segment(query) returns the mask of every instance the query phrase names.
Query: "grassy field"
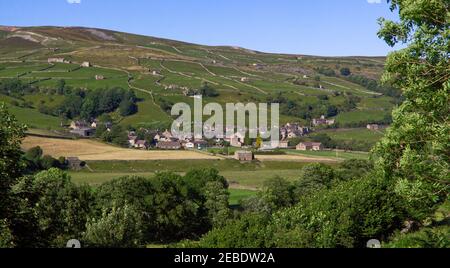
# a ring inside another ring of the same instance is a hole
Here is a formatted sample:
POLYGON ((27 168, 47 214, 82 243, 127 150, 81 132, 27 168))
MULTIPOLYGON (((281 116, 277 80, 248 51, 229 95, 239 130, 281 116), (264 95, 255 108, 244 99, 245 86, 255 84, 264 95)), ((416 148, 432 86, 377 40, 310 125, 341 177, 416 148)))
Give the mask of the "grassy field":
POLYGON ((357 128, 353 129, 334 129, 326 130, 315 133, 313 134, 317 134, 324 133, 331 137, 332 139, 337 140, 352 140, 361 141, 376 142, 380 140, 383 136, 384 134, 384 130, 375 131, 371 131, 365 128, 357 128))
MULTIPOLYGON (((187 161, 169 160, 128 161, 87 161, 88 168, 81 171, 69 171, 75 183, 86 183, 92 185, 97 185, 115 178, 132 175, 147 177, 154 175, 157 172, 171 171, 179 174, 183 174, 193 168, 216 168, 229 182, 231 188, 236 189, 254 190, 261 187, 264 181, 275 176, 280 176, 290 180, 295 180, 298 176, 299 170, 309 163, 305 162, 285 162, 275 161, 242 163, 231 159, 223 160, 191 160, 187 161)), ((334 162, 328 165, 335 166, 334 162)))
POLYGON ((369 153, 363 152, 359 152, 329 151, 304 151, 290 150, 286 150, 287 153, 290 154, 300 155, 317 158, 329 158, 334 159, 338 161, 353 159, 368 159, 369 157, 369 153))
POLYGON ((386 116, 390 114, 390 112, 389 111, 379 110, 360 110, 362 111, 357 111, 345 112, 340 114, 336 117, 336 121, 341 124, 353 123, 364 122, 379 121, 383 120, 386 116))
MULTIPOLYGON (((272 161, 260 162, 256 161, 250 162, 240 162, 232 159, 212 160, 199 159, 197 160, 184 161, 172 160, 151 160, 129 161, 118 160, 116 161, 86 161, 94 172, 105 173, 116 173, 120 172, 129 173, 149 173, 163 171, 185 172, 193 168, 214 168, 220 171, 244 171, 275 170, 291 170, 300 169, 308 163, 302 162, 288 162, 272 161)), ((334 165, 332 162, 330 165, 334 165)))
POLYGON ((235 206, 239 205, 241 200, 251 197, 256 195, 258 193, 255 191, 239 189, 229 189, 230 194, 229 201, 230 206, 235 206))
MULTIPOLYGON (((219 174, 223 176, 229 181, 231 189, 254 190, 261 188, 264 182, 269 179, 279 176, 291 181, 297 179, 300 168, 299 169, 283 170, 268 170, 268 169, 256 171, 221 171, 219 174)), ((154 172, 135 173, 128 173, 120 172, 114 173, 108 172, 104 173, 96 172, 69 172, 72 178, 72 181, 78 184, 87 184, 93 186, 97 186, 101 184, 115 179, 132 175, 135 176, 146 177, 150 177, 154 175, 154 172)), ((175 173, 183 175, 186 172, 177 172, 175 173)))
POLYGON ((66 156, 64 157, 78 157, 81 159, 86 161, 91 160, 159 160, 163 159, 170 160, 210 159, 219 159, 216 157, 192 151, 151 151, 127 149, 117 147, 92 140, 87 140, 83 139, 77 140, 55 139, 36 137, 29 136, 25 138, 21 146, 26 150, 39 145, 45 153, 54 157, 66 156))
POLYGON ((30 128, 53 129, 60 129, 60 119, 56 117, 40 113, 36 110, 31 108, 24 108, 16 106, 10 104, 14 99, 0 94, 0 103, 5 103, 8 109, 11 114, 15 115, 16 119, 20 122, 27 125, 30 128))

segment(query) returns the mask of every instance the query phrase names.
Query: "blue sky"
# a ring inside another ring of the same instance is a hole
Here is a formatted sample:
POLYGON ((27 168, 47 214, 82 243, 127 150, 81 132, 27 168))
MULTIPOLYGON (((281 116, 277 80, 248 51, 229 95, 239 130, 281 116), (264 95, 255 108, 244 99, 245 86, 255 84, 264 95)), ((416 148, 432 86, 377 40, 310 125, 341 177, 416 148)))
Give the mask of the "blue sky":
POLYGON ((375 36, 379 27, 376 20, 380 17, 396 19, 396 14, 391 13, 385 0, 207 0, 38 0, 0 0, 0 25, 29 26, 51 25, 56 26, 84 26, 110 29, 208 45, 234 45, 266 52, 273 52, 333 56, 368 55, 384 55, 393 50, 375 36))

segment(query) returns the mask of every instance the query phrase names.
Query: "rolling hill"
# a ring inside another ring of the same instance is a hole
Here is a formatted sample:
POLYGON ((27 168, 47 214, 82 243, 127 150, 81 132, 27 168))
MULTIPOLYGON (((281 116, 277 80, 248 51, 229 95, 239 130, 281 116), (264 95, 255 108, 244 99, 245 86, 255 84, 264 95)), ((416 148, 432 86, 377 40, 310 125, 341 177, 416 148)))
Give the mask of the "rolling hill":
MULTIPOLYGON (((118 118, 119 124, 135 126, 157 123, 169 123, 171 119, 165 108, 177 102, 193 103, 188 93, 200 89, 205 83, 217 92, 217 96, 207 97, 205 101, 213 101, 222 104, 229 102, 263 102, 276 101, 282 103, 282 123, 297 122, 308 124, 311 118, 327 113, 345 127, 359 127, 368 122, 385 122, 396 102, 395 98, 380 87, 369 87, 359 79, 378 81, 384 68, 384 57, 327 57, 265 53, 233 46, 207 46, 100 29, 73 27, 12 27, 2 26, 0 30, 0 79, 17 79, 39 89, 32 95, 14 100, 9 96, 0 95, 2 100, 11 107, 26 101, 30 116, 25 121, 34 121, 33 117, 46 121, 37 109, 39 105, 56 105, 66 96, 59 96, 52 91, 64 79, 66 86, 84 89, 97 89, 119 87, 132 89, 140 100, 137 114, 118 118), (49 58, 64 59, 64 62, 48 63, 49 58), (89 62, 91 66, 85 69, 79 66, 84 62, 89 62), (342 69, 348 69, 352 75, 342 73, 342 69)), ((32 126, 38 128, 57 128, 58 115, 46 115, 53 123, 38 125, 37 120, 32 126)), ((24 113, 23 108, 13 108, 13 112, 24 113)))

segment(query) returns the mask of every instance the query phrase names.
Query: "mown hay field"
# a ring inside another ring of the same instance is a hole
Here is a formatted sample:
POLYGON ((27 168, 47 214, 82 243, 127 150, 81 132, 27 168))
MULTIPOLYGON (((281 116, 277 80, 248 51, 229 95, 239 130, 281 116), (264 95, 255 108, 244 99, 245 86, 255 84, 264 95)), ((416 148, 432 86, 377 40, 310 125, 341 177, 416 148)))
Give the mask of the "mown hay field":
POLYGON ((220 159, 217 157, 191 151, 151 151, 126 149, 113 146, 92 140, 73 140, 46 138, 29 136, 24 139, 22 146, 26 150, 39 145, 43 150, 45 154, 55 157, 65 156, 66 157, 78 157, 82 160, 86 161, 97 160, 124 160, 128 161, 137 160, 185 160, 208 159, 220 159))

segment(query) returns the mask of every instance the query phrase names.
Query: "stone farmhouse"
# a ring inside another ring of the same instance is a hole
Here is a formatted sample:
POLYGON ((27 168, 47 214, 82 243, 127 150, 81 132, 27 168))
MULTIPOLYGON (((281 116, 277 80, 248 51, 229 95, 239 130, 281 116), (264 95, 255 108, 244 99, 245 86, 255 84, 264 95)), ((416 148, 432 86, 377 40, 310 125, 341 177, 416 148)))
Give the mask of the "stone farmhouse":
POLYGON ((243 161, 247 162, 252 161, 254 160, 254 156, 253 152, 249 151, 236 151, 234 157, 235 159, 239 161, 243 161))
POLYGON ((83 67, 88 68, 92 66, 90 62, 86 61, 85 62, 81 62, 83 63, 79 66, 83 67))
POLYGON ((323 143, 313 142, 301 142, 296 146, 296 150, 303 151, 322 151, 324 148, 322 144, 323 143))
POLYGON ((321 118, 317 119, 313 119, 313 126, 329 125, 333 125, 335 124, 335 120, 333 119, 326 119, 325 116, 321 116, 321 118))
POLYGON ((279 142, 278 148, 283 149, 288 149, 289 147, 289 142, 287 140, 283 140, 279 142))
POLYGON ((289 123, 280 128, 280 132, 282 140, 290 139, 303 136, 309 133, 310 132, 309 128, 305 127, 295 123, 289 123))
POLYGON ((376 131, 380 129, 380 126, 377 124, 368 124, 367 127, 367 129, 372 131, 376 131))
POLYGON ((77 157, 67 157, 66 160, 67 165, 69 169, 75 170, 79 170, 83 168, 84 166, 84 162, 82 161, 77 157))
POLYGON ((56 63, 72 63, 64 58, 48 58, 48 62, 49 64, 56 63))
POLYGON ((87 122, 83 121, 72 121, 70 125, 70 133, 81 137, 90 137, 94 135, 95 133, 95 129, 92 128, 87 122))

